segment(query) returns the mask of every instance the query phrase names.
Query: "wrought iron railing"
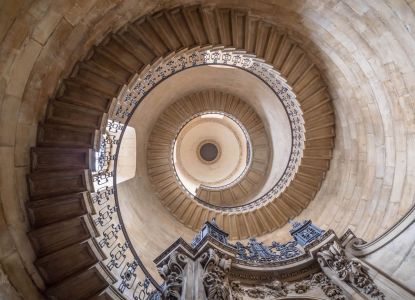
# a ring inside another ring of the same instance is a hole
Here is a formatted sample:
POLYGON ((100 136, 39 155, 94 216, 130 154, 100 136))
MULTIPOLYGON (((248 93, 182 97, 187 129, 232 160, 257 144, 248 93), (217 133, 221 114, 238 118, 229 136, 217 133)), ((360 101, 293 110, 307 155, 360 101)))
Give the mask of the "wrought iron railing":
POLYGON ((106 260, 103 262, 107 269, 118 280, 114 284, 114 289, 120 294, 127 299, 142 300, 154 297, 160 287, 144 266, 131 244, 122 221, 120 213, 116 190, 116 164, 120 141, 124 130, 124 125, 120 123, 110 119, 106 127, 101 136, 100 148, 96 156, 96 162, 95 171, 93 174, 93 183, 95 190, 91 195, 92 204, 96 213, 93 217, 95 226, 100 234, 97 240, 98 245, 106 255, 106 260))

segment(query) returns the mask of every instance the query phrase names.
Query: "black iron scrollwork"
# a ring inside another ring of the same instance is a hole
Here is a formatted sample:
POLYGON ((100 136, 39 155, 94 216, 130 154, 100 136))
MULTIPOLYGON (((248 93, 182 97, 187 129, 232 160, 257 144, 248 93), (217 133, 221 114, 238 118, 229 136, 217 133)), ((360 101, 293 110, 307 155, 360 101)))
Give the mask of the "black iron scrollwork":
POLYGON ((102 185, 108 183, 111 177, 112 178, 114 175, 114 171, 109 171, 111 172, 104 171, 106 172, 98 172, 98 173, 93 175, 93 182, 97 184, 98 185, 102 185))
POLYGON ((291 241, 285 244, 280 243, 276 242, 272 242, 272 246, 265 246, 262 242, 258 242, 255 238, 251 238, 246 246, 239 242, 236 243, 235 246, 238 252, 237 258, 245 260, 254 261, 264 262, 277 261, 281 261, 285 260, 301 255, 301 251, 297 247, 297 241, 291 241))
POLYGON ((103 237, 99 242, 99 245, 102 249, 105 245, 107 248, 111 248, 116 241, 118 240, 118 236, 117 234, 122 228, 120 224, 114 225, 116 224, 112 224, 106 228, 102 233, 103 237))
POLYGON ((114 187, 112 186, 106 186, 99 189, 91 196, 92 202, 93 204, 97 203, 98 205, 102 205, 109 201, 110 200, 110 196, 114 194, 114 187))
POLYGON ((133 290, 132 296, 134 300, 160 300, 160 294, 157 290, 151 291, 151 281, 146 275, 142 281, 137 279, 138 278, 137 273, 139 265, 135 259, 134 261, 125 263, 120 274, 121 281, 118 287, 118 291, 124 294, 126 290, 133 290))
POLYGON ((108 224, 112 219, 112 215, 117 211, 117 206, 115 206, 107 205, 100 209, 100 210, 98 213, 98 217, 95 221, 96 226, 97 225, 104 226, 108 224))
POLYGON ((108 132, 114 133, 121 132, 124 128, 124 124, 121 123, 113 120, 108 120, 107 124, 106 128, 107 127, 108 132))
POLYGON ((157 300, 161 299, 160 297, 160 293, 155 291, 151 292, 149 291, 150 283, 151 283, 147 276, 145 277, 143 282, 139 281, 136 286, 133 296, 134 300, 139 300, 150 299, 157 300))
POLYGON ((110 260, 106 265, 109 270, 111 270, 115 267, 117 269, 121 267, 126 258, 125 252, 129 249, 129 246, 127 242, 123 244, 119 243, 111 250, 110 255, 110 260))
POLYGON ((122 279, 120 284, 118 288, 118 289, 122 294, 127 289, 132 289, 136 280, 137 276, 135 272, 137 268, 138 264, 136 261, 131 262, 133 263, 128 262, 125 264, 120 274, 121 279, 122 279))

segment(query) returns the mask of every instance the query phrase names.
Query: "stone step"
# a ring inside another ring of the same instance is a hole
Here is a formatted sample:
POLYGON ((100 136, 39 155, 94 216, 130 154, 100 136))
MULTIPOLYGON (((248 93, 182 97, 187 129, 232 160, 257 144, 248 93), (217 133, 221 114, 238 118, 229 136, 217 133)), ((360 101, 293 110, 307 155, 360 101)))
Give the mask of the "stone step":
POLYGON ((72 79, 73 80, 66 80, 62 86, 57 99, 55 99, 59 101, 93 109, 102 112, 107 112, 112 104, 113 98, 109 95, 95 90, 88 87, 84 86, 78 82, 72 79))
POLYGON ((50 171, 70 169, 93 169, 95 164, 95 154, 92 149, 84 148, 61 148, 39 147, 31 148, 30 156, 31 160, 31 172, 46 171, 50 171))
POLYGON ((105 290, 109 285, 113 283, 104 267, 98 263, 93 266, 85 269, 62 281, 47 288, 46 293, 50 299, 68 300, 79 299, 91 299, 105 290))
POLYGON ((93 192, 91 171, 87 169, 68 169, 68 170, 41 172, 35 172, 28 175, 28 179, 29 193, 31 198, 36 200, 39 199, 80 192, 88 191, 93 192))
POLYGON ((49 254, 65 248, 71 245, 85 241, 92 237, 96 237, 96 233, 94 230, 94 226, 91 219, 86 215, 62 221, 47 225, 29 232, 28 235, 32 243, 34 250, 38 257, 42 257, 49 254))
POLYGON ((46 284, 51 285, 61 281, 86 269, 90 268, 104 258, 98 246, 90 239, 81 243, 77 243, 40 258, 35 261, 35 265, 45 280, 46 284))
POLYGON ((44 226, 61 221, 66 220, 88 214, 92 214, 94 211, 91 202, 87 193, 83 192, 81 193, 76 193, 34 201, 29 202, 27 206, 28 214, 31 224, 34 228, 38 228, 44 226))
POLYGON ((51 101, 48 106, 46 114, 46 118, 49 123, 67 125, 77 127, 82 127, 98 129, 102 128, 104 123, 106 124, 107 119, 106 115, 99 111, 93 109, 80 106, 59 101, 51 101))

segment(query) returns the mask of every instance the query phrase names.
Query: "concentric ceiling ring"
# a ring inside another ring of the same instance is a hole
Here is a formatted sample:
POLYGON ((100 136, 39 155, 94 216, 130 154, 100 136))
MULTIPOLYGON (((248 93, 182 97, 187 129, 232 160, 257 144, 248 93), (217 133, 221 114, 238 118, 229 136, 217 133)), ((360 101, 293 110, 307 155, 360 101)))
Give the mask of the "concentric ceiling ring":
MULTIPOLYGON (((196 113, 187 119, 178 127, 177 132, 173 139, 172 144, 176 144, 180 141, 180 136, 187 126, 197 118, 202 118, 211 115, 217 115, 222 116, 228 119, 237 126, 231 130, 237 140, 238 132, 239 130, 240 139, 244 139, 246 146, 245 153, 246 151, 246 161, 244 164, 245 166, 242 170, 237 177, 232 179, 231 182, 223 183, 224 178, 211 181, 209 186, 205 186, 206 188, 213 189, 223 189, 228 188, 235 184, 239 182, 242 177, 246 174, 249 168, 252 161, 252 145, 250 137, 248 132, 242 123, 234 116, 230 114, 223 111, 215 111, 207 110, 205 111, 196 113), (222 184, 217 184, 222 181, 222 184)), ((171 149, 171 161, 174 161, 174 145, 171 149)), ((226 179, 227 182, 230 177, 235 177, 231 175, 233 175, 236 171, 235 169, 226 179)), ((177 176, 176 168, 173 168, 176 178, 177 176)), ((241 152, 243 151, 241 148, 241 152)))

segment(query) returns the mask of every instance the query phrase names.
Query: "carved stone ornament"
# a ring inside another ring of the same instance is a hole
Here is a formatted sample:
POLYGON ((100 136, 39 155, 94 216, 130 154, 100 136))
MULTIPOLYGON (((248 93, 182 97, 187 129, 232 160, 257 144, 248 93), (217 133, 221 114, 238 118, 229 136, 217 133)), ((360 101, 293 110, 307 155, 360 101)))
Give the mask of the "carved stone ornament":
POLYGON ((230 283, 231 286, 232 296, 234 300, 243 300, 245 296, 254 299, 274 299, 280 297, 284 297, 297 294, 305 294, 310 290, 316 288, 320 288, 327 297, 334 300, 344 300, 346 299, 339 287, 332 283, 328 277, 323 273, 320 272, 315 274, 309 279, 293 283, 284 283, 278 280, 276 280, 270 283, 262 285, 257 285, 253 287, 242 287, 240 281, 234 281, 230 283))
POLYGON ((237 258, 248 261, 259 262, 274 262, 287 260, 291 258, 296 257, 302 254, 300 250, 296 247, 298 242, 294 241, 291 241, 285 244, 280 243, 273 241, 271 246, 264 245, 262 242, 258 242, 255 238, 250 238, 248 243, 245 247, 241 242, 236 242, 235 246, 238 252, 237 258))
POLYGON ((331 282, 331 281, 324 273, 320 272, 313 275, 311 279, 309 279, 294 283, 292 290, 297 294, 304 294, 309 290, 314 287, 318 287, 322 290, 325 295, 331 299, 338 300, 344 300, 346 299, 342 291, 338 286, 331 282))
POLYGON ((230 269, 231 263, 231 259, 220 258, 212 248, 207 251, 201 257, 200 262, 204 269, 203 282, 204 289, 208 300, 226 300, 230 299, 230 289, 229 284, 227 279, 227 275, 230 269))
POLYGON ((369 275, 366 267, 364 267, 358 259, 346 257, 343 249, 335 240, 334 242, 326 246, 317 254, 320 265, 324 267, 328 267, 335 272, 338 278, 358 289, 360 291, 374 298, 380 299, 384 299, 384 295, 377 287, 369 275))
POLYGON ((158 269, 159 275, 165 280, 162 286, 161 299, 164 300, 179 300, 181 296, 182 292, 183 276, 182 277, 183 269, 187 262, 185 256, 175 251, 170 255, 169 261, 164 265, 158 269))
POLYGON ((254 299, 263 299, 266 297, 276 298, 279 297, 287 296, 288 292, 286 285, 277 280, 270 283, 254 287, 246 288, 241 287, 240 282, 236 281, 231 282, 231 286, 233 299, 238 300, 242 300, 244 295, 254 299))

